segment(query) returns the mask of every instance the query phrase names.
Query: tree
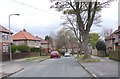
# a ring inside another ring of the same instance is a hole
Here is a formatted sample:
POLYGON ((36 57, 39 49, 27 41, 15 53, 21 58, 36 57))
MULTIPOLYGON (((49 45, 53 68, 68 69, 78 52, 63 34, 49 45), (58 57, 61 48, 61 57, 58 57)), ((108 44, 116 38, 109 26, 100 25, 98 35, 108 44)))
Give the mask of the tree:
POLYGON ((46 37, 45 35, 45 40, 48 41, 50 39, 48 35, 46 37))
POLYGON ((52 49, 53 50, 55 50, 55 36, 56 36, 54 32, 51 32, 49 36, 51 41, 50 41, 52 49))
POLYGON ((51 45, 52 50, 54 50, 53 39, 52 37, 47 35, 46 37, 45 35, 45 40, 49 42, 49 46, 48 44, 49 48, 51 45))
POLYGON ((103 56, 103 57, 107 55, 106 50, 106 45, 104 41, 99 40, 96 44, 96 47, 98 51, 98 55, 103 56))
POLYGON ((101 36, 102 35, 104 39, 105 39, 111 35, 113 31, 113 29, 111 28, 103 28, 102 32, 101 36))
POLYGON ((74 0, 73 2, 70 0, 65 1, 67 0, 61 0, 55 1, 57 0, 50 0, 55 2, 56 3, 52 6, 50 6, 55 8, 59 11, 63 11, 63 12, 67 10, 68 10, 68 14, 74 14, 76 16, 76 20, 77 26, 75 27, 77 27, 79 31, 79 35, 82 35, 83 47, 85 53, 84 55, 84 59, 88 59, 91 58, 89 50, 88 51, 89 36, 90 29, 93 24, 98 24, 100 21, 100 15, 99 13, 102 9, 103 8, 107 6, 111 0, 109 0, 105 2, 101 3, 97 1, 99 0, 95 0, 94 2, 87 2, 89 1, 85 2, 82 2, 82 0, 74 0))
POLYGON ((62 29, 59 31, 58 32, 56 36, 56 45, 57 49, 60 49, 65 48, 67 52, 68 48, 69 47, 71 46, 72 49, 74 49, 74 44, 76 44, 76 42, 77 42, 75 37, 74 36, 73 32, 69 30, 62 29))
POLYGON ((89 36, 89 42, 92 46, 94 49, 96 46, 96 44, 99 39, 99 37, 100 37, 98 33, 90 33, 89 36))
POLYGON ((96 44, 97 51, 98 50, 104 50, 105 52, 106 48, 106 45, 104 41, 100 41, 100 39, 96 44))

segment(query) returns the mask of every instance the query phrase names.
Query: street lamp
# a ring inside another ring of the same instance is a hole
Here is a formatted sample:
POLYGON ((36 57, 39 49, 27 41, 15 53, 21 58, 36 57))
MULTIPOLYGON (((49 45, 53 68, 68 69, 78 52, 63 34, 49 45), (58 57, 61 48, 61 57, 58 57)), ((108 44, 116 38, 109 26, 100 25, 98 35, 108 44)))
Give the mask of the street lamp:
POLYGON ((11 31, 10 24, 10 18, 12 15, 16 15, 19 16, 21 14, 10 14, 9 17, 9 45, 10 43, 9 48, 10 55, 10 59, 12 62, 12 58, 11 47, 11 36, 10 29, 11 31))

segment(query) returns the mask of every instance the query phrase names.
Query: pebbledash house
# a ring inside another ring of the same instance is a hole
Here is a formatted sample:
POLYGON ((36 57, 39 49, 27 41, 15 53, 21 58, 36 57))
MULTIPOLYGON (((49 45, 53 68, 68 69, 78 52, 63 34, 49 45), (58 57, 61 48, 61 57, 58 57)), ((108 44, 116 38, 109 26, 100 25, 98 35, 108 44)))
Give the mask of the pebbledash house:
POLYGON ((120 26, 118 26, 118 29, 113 32, 110 36, 105 39, 108 52, 110 50, 116 51, 114 50, 120 50, 120 26))
POLYGON ((46 54, 47 52, 48 54, 49 49, 48 45, 49 43, 41 38, 40 38, 37 36, 35 36, 28 32, 24 29, 23 30, 13 35, 13 43, 17 45, 25 44, 26 45, 30 47, 42 47, 46 54))

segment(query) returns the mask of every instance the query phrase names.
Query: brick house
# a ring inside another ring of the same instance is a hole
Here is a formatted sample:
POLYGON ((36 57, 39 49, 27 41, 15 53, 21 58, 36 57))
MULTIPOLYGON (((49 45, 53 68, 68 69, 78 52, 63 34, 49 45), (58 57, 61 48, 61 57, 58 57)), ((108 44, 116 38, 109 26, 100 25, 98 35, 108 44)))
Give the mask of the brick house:
POLYGON ((118 29, 113 32, 110 36, 105 39, 107 48, 107 50, 115 50, 120 49, 120 27, 119 25, 118 29))
POLYGON ((13 33, 1 25, 0 25, 0 50, 1 51, 0 54, 2 54, 2 53, 8 53, 9 52, 8 48, 11 42, 12 43, 12 38, 10 38, 10 35, 14 34, 13 33), (9 34, 10 34, 10 35, 9 34))
POLYGON ((40 40, 41 46, 42 48, 45 53, 49 53, 50 51, 50 49, 49 42, 44 40, 44 39, 41 38, 37 36, 35 37, 41 40, 41 42, 40 40))
POLYGON ((30 47, 40 47, 41 45, 40 40, 41 42, 41 40, 37 38, 30 33, 28 32, 24 29, 22 29, 24 30, 17 33, 14 35, 13 36, 13 43, 17 45, 25 44, 26 45, 30 47))

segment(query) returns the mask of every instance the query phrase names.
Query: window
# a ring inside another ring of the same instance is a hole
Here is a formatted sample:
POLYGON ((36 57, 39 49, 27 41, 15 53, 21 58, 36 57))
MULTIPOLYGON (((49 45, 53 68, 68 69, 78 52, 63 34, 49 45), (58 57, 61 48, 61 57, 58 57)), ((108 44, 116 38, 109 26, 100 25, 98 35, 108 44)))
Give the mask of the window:
POLYGON ((8 45, 7 44, 3 44, 3 52, 8 52, 8 45))
POLYGON ((8 40, 8 34, 4 33, 2 33, 2 40, 8 40))
POLYGON ((118 39, 120 42, 120 33, 118 33, 118 39))

